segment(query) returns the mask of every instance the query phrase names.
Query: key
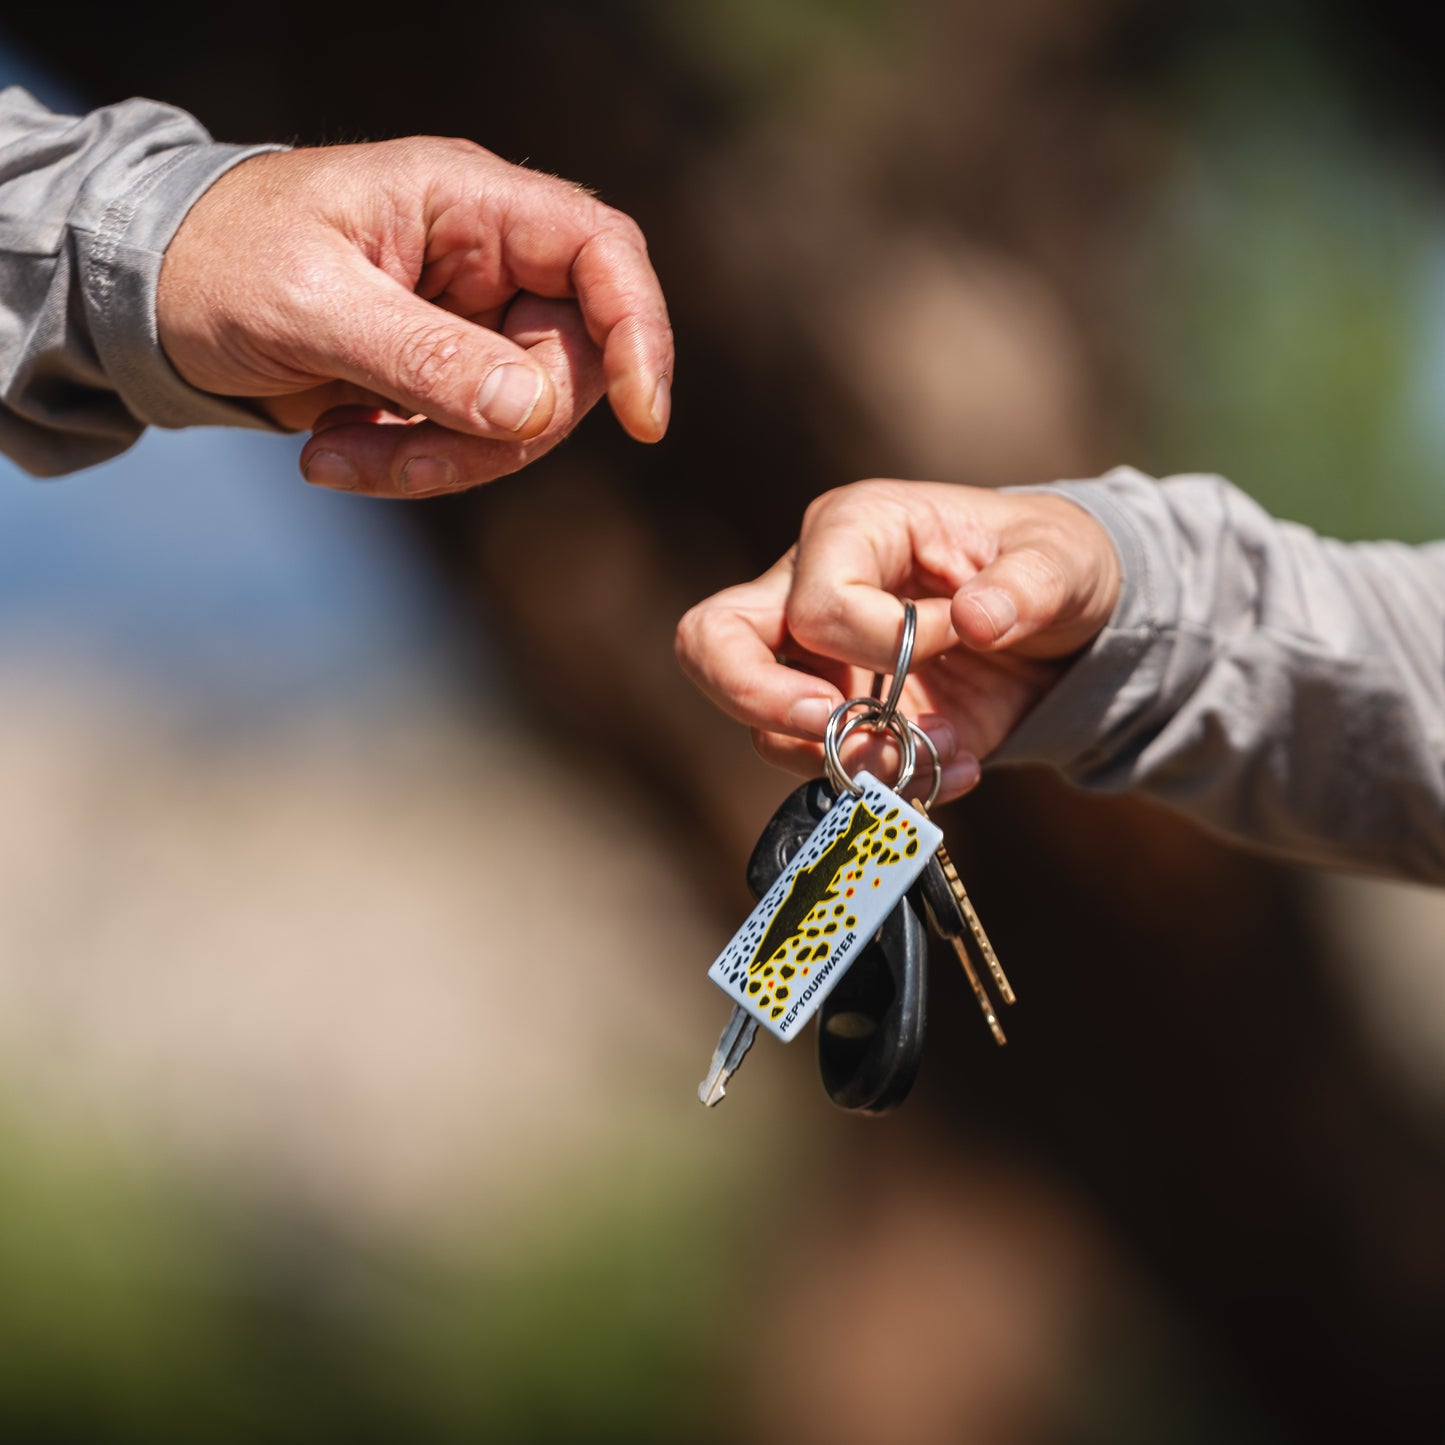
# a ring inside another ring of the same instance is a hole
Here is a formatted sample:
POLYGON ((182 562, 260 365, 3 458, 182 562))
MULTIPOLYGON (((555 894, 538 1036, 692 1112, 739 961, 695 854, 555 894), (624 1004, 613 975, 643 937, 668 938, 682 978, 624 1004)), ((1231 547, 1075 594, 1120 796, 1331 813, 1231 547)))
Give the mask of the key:
MULTIPOLYGON (((863 952, 927 863, 942 837, 940 829, 866 771, 853 780, 858 791, 839 797, 823 779, 805 784, 786 800, 760 839, 749 866, 749 885, 764 893, 756 908, 713 965, 709 975, 742 1011, 786 1042, 801 1030, 863 952), (769 886, 767 874, 783 869, 769 886)), ((698 1093, 703 1103, 715 1105, 756 1034, 734 1011, 698 1093)))
MULTIPOLYGON (((784 800, 762 832, 750 858, 746 875, 749 889, 761 900, 836 801, 835 794, 824 779, 815 779, 798 787, 784 800)), ((738 1003, 722 1033, 708 1071, 697 1092, 700 1102, 714 1108, 726 1094, 726 1086, 752 1045, 759 1021, 738 1003)))
POLYGON ((995 1040, 1001 1046, 1006 1044, 1006 1038, 992 1001, 978 976, 964 942, 965 933, 972 937, 1004 1002, 1009 1005, 1016 1003, 1016 997, 944 844, 940 844, 921 877, 918 888, 928 918, 936 933, 953 947, 995 1040))
POLYGON ((708 1107, 715 1107, 726 1094, 726 1085, 740 1066, 744 1057, 751 1047, 757 1032, 758 1021, 740 1005, 735 1005, 715 1051, 707 1074, 697 1088, 699 1100, 708 1107))

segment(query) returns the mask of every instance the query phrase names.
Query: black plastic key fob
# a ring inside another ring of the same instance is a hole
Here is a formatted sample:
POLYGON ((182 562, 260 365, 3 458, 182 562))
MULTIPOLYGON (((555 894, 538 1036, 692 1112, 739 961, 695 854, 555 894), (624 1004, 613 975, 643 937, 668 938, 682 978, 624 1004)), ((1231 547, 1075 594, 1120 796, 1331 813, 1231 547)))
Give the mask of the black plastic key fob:
POLYGON ((902 1103, 914 1082, 921 1060, 926 1029, 928 933, 915 890, 910 890, 821 1006, 818 1018, 818 1058, 823 1085, 833 1102, 843 1108, 875 1115, 885 1113, 902 1103))
POLYGON ((747 867, 746 880, 750 890, 759 900, 764 896, 833 806, 837 796, 825 779, 817 778, 799 786, 778 807, 756 843, 747 867))

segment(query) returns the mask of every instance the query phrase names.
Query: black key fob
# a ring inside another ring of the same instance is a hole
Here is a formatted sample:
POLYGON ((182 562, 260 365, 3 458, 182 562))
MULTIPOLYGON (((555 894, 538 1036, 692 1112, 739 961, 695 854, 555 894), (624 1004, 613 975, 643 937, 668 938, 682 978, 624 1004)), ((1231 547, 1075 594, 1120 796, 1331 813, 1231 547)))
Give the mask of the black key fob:
POLYGON ((831 1100, 841 1108, 874 1115, 884 1114, 902 1103, 914 1082, 921 1060, 926 1028, 928 932, 915 886, 900 903, 825 1000, 818 1014, 818 1058, 823 1085, 831 1100))
POLYGON ((799 786, 780 805, 758 839, 747 866, 746 881, 751 892, 760 899, 766 894, 835 803, 837 795, 825 779, 817 778, 799 786))

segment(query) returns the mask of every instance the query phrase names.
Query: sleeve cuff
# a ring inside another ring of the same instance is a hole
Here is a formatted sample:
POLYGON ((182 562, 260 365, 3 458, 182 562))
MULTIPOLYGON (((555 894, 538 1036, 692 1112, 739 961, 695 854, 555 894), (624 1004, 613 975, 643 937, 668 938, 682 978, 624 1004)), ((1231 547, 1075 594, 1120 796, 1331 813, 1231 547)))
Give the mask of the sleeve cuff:
POLYGON ((286 148, 273 145, 243 146, 207 143, 181 145, 149 156, 124 190, 104 207, 93 227, 77 231, 84 293, 92 322, 92 333, 100 363, 129 411, 142 423, 170 428, 210 425, 282 430, 244 400, 217 396, 193 387, 172 367, 159 342, 156 308, 157 283, 165 250, 191 206, 227 170, 255 155, 286 148))

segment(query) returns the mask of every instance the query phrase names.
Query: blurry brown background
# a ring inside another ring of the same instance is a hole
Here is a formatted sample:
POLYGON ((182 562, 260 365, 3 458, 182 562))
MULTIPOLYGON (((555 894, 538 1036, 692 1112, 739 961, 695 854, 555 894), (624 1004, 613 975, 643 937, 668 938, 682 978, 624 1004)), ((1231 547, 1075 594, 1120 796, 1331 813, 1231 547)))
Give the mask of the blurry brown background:
POLYGON ((1113 464, 1225 472, 1276 510, 1344 536, 1445 536, 1445 217, 1440 114, 1419 22, 1404 4, 1208 6, 1042 0, 1013 5, 748 0, 732 7, 546 0, 521 9, 418 3, 390 21, 274 3, 164 25, 91 3, 6 16, 0 60, 52 103, 88 106, 143 93, 191 108, 221 139, 317 142, 442 132, 587 183, 642 222, 669 296, 680 347, 672 434, 643 450, 600 411, 553 458, 476 495, 405 509, 303 492, 290 441, 199 433, 149 438, 124 460, 44 488, 7 477, 0 519, 0 1437, 19 1440, 1009 1442, 1440 1440, 1445 1306, 1445 990, 1437 894, 1297 873, 1229 851, 1151 807, 1073 795, 1044 773, 997 774, 943 817, 953 851, 1022 997, 995 1052, 949 959, 936 959, 928 1056, 914 1096, 886 1121, 843 1117, 822 1096, 809 1050, 760 1043, 715 1115, 692 1094, 727 1010, 702 975, 747 906, 741 868, 757 831, 788 786, 676 674, 670 632, 690 602, 767 565, 819 490, 875 473, 996 484, 1095 474, 1113 464))

